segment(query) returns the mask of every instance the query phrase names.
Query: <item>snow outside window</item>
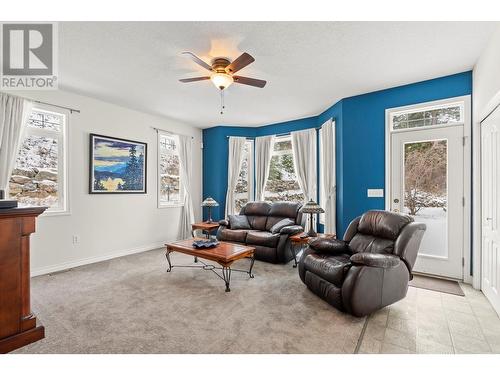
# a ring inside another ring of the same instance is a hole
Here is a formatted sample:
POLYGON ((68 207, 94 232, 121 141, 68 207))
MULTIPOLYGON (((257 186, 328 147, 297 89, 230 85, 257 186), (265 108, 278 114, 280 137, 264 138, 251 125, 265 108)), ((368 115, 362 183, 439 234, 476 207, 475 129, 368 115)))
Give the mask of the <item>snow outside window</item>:
POLYGON ((237 183, 235 190, 235 213, 239 213, 242 207, 248 202, 253 199, 253 148, 254 142, 251 140, 247 140, 243 149, 242 162, 241 168, 237 183))
POLYGON ((174 135, 159 132, 158 137, 158 147, 159 151, 158 156, 159 157, 158 164, 159 168, 158 172, 159 180, 159 191, 158 203, 159 207, 179 206, 183 204, 183 196, 182 187, 180 179, 180 164, 178 150, 178 137, 174 135))

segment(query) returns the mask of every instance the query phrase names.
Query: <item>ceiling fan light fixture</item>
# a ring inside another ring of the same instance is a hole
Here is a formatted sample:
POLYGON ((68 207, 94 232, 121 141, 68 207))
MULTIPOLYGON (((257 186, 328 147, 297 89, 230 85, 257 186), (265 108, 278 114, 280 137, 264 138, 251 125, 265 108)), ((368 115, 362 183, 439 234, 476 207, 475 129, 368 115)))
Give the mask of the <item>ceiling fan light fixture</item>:
POLYGON ((224 73, 214 73, 210 78, 212 82, 215 86, 221 90, 223 90, 229 87, 234 81, 233 77, 231 75, 224 73))

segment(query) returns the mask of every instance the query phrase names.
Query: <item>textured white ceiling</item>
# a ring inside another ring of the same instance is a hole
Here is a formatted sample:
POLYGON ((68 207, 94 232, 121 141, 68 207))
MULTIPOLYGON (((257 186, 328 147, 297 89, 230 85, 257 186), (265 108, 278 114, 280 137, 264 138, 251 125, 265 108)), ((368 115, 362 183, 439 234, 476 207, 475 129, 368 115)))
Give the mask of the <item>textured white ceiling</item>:
POLYGON ((169 117, 201 127, 224 125, 257 126, 315 115, 342 98, 381 89, 465 71, 471 69, 492 32, 500 24, 483 22, 64 22, 60 24, 59 72, 61 88, 98 98, 134 109, 169 117), (178 82, 179 78, 207 75, 205 70, 179 54, 190 50, 208 62, 214 57, 223 56, 233 59, 247 51, 257 60, 237 74, 267 80, 267 86, 262 89, 234 84, 226 91, 226 111, 224 115, 219 114, 219 93, 210 81, 186 84, 178 82))

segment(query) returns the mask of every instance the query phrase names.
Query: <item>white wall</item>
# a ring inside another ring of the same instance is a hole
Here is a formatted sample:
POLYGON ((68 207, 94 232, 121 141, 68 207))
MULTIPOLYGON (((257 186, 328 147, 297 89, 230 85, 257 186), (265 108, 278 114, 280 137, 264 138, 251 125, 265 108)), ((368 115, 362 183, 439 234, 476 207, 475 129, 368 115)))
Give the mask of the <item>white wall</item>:
POLYGON ((500 27, 492 36, 487 46, 480 56, 473 70, 473 99, 474 117, 475 121, 481 121, 480 117, 485 115, 489 108, 493 103, 492 99, 500 92, 500 27))
POLYGON ((492 36, 488 44, 481 54, 473 70, 473 276, 473 287, 480 289, 481 255, 481 244, 480 185, 480 123, 486 115, 492 111, 496 105, 500 104, 500 26, 492 36))
POLYGON ((42 274, 131 253, 161 247, 166 241, 176 239, 179 232, 181 207, 157 209, 157 153, 156 132, 152 126, 181 134, 194 136, 192 168, 193 184, 193 200, 196 221, 201 217, 201 140, 202 134, 200 129, 165 118, 150 115, 90 98, 59 90, 52 92, 24 92, 19 95, 55 104, 72 107, 82 111, 69 116, 69 202, 70 214, 61 216, 42 215, 38 220, 36 234, 32 235, 31 248, 31 267, 33 275, 42 274), (148 144, 147 167, 147 194, 128 194, 92 195, 88 194, 89 144, 89 133, 94 133, 145 142, 148 144), (78 244, 72 244, 72 235, 78 235, 80 240, 78 244))

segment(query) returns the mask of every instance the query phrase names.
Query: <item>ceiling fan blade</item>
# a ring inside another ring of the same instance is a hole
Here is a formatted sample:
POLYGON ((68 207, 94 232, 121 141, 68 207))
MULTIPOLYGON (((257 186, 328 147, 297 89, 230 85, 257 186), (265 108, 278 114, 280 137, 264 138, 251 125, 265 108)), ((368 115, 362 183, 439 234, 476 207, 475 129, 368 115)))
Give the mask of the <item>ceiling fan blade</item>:
POLYGON ((233 76, 234 82, 236 83, 248 85, 256 87, 262 88, 268 83, 264 80, 256 79, 247 77, 237 76, 233 76))
POLYGON ((225 68, 226 72, 233 74, 234 73, 240 70, 255 61, 255 59, 249 54, 245 52, 225 68))
POLYGON ((194 54, 190 52, 182 52, 182 54, 189 56, 194 62, 206 69, 210 71, 212 71, 212 67, 204 61, 198 57, 194 54))
POLYGON ((178 81, 185 83, 193 82, 197 81, 208 80, 211 78, 207 76, 205 77, 199 77, 189 78, 181 79, 178 81))

